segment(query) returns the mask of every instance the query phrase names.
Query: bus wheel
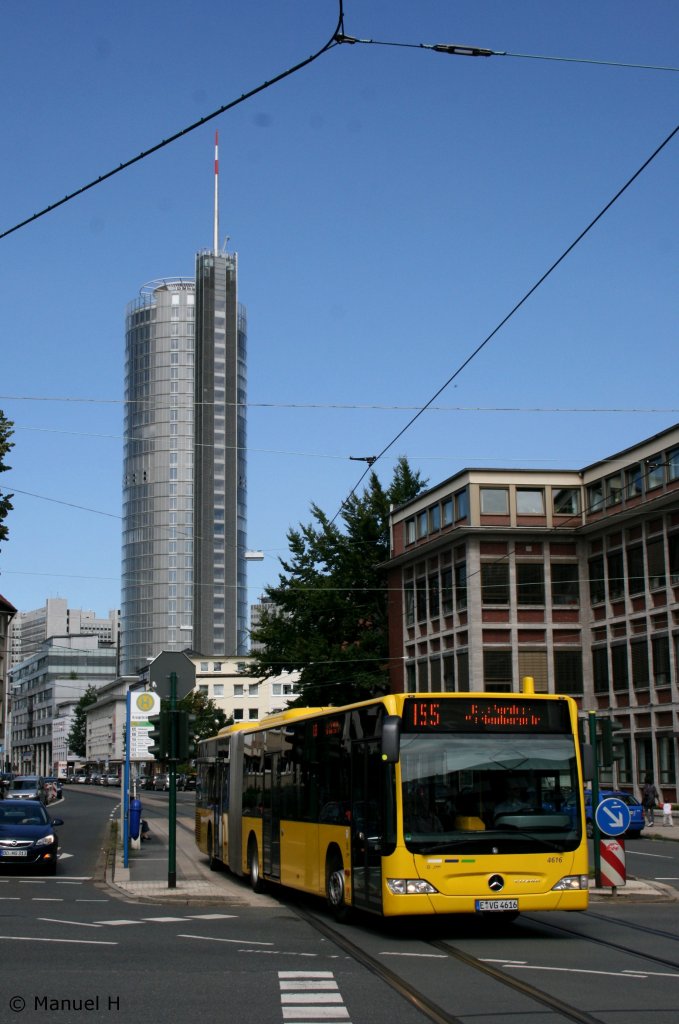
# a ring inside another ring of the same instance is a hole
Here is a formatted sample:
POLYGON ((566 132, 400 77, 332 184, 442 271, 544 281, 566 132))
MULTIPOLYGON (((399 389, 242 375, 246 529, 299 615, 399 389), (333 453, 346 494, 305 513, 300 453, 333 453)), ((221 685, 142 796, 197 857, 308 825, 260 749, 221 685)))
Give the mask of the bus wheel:
POLYGON ((262 893, 266 887, 261 877, 260 873, 258 853, 258 848, 256 839, 252 835, 248 845, 248 862, 250 885, 253 892, 258 893, 262 893))
POLYGON ((212 827, 208 827, 207 842, 208 857, 210 870, 215 871, 219 868, 219 862, 214 854, 213 837, 212 827))
POLYGON ((328 906, 336 921, 341 923, 347 921, 349 916, 349 908, 345 901, 345 874, 342 860, 338 853, 333 858, 329 859, 326 866, 326 897, 328 906))

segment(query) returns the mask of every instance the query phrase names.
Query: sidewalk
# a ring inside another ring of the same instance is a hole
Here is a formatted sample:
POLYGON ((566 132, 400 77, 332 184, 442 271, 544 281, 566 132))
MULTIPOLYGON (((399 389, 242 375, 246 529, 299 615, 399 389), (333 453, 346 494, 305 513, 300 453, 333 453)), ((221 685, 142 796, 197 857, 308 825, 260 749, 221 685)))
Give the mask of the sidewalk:
POLYGON ((114 862, 110 863, 106 872, 106 883, 122 896, 153 902, 216 904, 223 906, 272 906, 277 904, 269 896, 252 893, 247 881, 223 871, 211 871, 206 858, 195 846, 193 817, 177 815, 176 836, 176 887, 168 888, 168 859, 169 849, 168 818, 166 809, 164 814, 144 811, 144 817, 148 821, 151 839, 140 843, 140 849, 129 849, 128 866, 124 866, 122 844, 118 845, 114 862))
MULTIPOLYGON (((590 898, 592 902, 607 902, 615 900, 634 902, 664 901, 671 902, 679 901, 679 891, 673 887, 657 881, 639 879, 632 877, 628 874, 626 884, 613 892, 610 888, 595 888, 591 881, 590 898)), ((660 841, 679 841, 679 814, 674 814, 672 826, 663 826, 662 821, 662 811, 656 811, 654 825, 645 827, 641 834, 641 838, 660 841)), ((637 839, 625 841, 626 852, 632 850, 637 839)))

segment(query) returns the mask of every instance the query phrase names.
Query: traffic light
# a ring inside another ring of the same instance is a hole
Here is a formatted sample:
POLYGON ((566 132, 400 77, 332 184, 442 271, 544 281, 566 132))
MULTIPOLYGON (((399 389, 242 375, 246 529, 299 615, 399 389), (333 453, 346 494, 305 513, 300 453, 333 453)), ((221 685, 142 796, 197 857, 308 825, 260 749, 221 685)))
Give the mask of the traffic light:
POLYGON ((177 749, 176 756, 179 761, 184 762, 188 761, 194 758, 196 753, 196 747, 194 739, 194 727, 196 719, 195 715, 183 710, 177 710, 177 749))
POLYGON ((153 724, 149 732, 149 737, 151 741, 148 752, 157 760, 164 761, 170 757, 170 743, 171 739, 170 720, 170 712, 166 710, 161 710, 157 716, 153 716, 150 720, 153 724))
POLYGON ((619 734, 623 727, 616 719, 601 719, 600 754, 600 762, 603 767, 611 767, 614 762, 624 760, 625 750, 623 737, 619 734))

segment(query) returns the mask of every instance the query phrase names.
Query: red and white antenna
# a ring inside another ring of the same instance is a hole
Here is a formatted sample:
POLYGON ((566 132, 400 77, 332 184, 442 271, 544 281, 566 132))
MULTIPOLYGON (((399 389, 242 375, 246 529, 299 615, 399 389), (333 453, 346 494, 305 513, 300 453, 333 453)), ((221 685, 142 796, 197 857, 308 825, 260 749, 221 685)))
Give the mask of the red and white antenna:
POLYGON ((214 170, 214 251, 217 256, 219 252, 219 222, 218 199, 218 177, 219 173, 218 148, 218 131, 215 131, 215 147, 214 170))

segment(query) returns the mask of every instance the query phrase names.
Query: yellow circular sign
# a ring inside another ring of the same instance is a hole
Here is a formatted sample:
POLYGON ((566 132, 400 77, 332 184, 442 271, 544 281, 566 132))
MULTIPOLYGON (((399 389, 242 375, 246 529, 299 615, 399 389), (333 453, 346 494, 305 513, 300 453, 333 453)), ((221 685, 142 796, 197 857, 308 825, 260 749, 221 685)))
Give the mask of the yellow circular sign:
POLYGON ((140 693, 136 699, 136 706, 141 711, 148 711, 152 709, 154 705, 154 699, 152 694, 148 693, 140 693))

